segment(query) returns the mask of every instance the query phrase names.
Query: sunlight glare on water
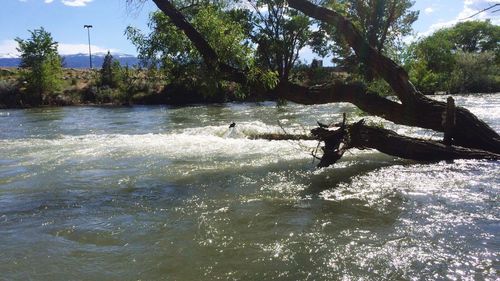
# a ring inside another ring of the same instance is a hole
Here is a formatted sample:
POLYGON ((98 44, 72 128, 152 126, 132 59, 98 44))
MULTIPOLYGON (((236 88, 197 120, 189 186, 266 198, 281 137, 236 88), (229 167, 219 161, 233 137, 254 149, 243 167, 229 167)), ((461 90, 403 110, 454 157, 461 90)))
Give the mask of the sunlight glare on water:
MULTIPOLYGON (((119 108, 73 107, 20 110, 0 110, 0 280, 339 280, 497 280, 499 269, 499 200, 500 178, 498 161, 460 160, 450 163, 415 163, 368 150, 352 150, 331 168, 316 169, 310 154, 318 143, 311 141, 303 142, 250 140, 250 134, 283 132, 303 133, 315 126, 317 120, 327 123, 341 119, 342 112, 349 112, 350 121, 363 119, 352 106, 345 104, 306 106, 291 104, 278 108, 272 103, 256 104, 230 104, 173 108, 160 106, 119 108), (228 125, 236 121, 236 131, 229 136, 228 125)), ((496 130, 500 131, 500 95, 495 95, 456 96, 457 104, 468 108, 496 130)), ((439 138, 439 133, 399 126, 370 116, 368 122, 380 123, 409 135, 439 138)))

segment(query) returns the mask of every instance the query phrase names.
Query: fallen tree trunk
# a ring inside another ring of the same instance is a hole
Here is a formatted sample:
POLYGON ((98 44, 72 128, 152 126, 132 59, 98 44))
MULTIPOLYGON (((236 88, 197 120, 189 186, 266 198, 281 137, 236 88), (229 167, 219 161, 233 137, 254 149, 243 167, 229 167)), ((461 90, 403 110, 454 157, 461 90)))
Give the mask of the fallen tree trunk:
MULTIPOLYGON (((335 26, 353 49, 360 61, 374 70, 387 81, 403 105, 404 116, 400 119, 391 121, 400 124, 411 125, 443 132, 444 128, 441 124, 441 115, 446 109, 446 103, 433 100, 426 97, 415 89, 410 81, 407 72, 390 59, 382 54, 369 44, 348 19, 336 12, 316 5, 306 0, 287 0, 290 6, 313 18, 335 26)), ((456 113, 456 130, 453 137, 458 144, 465 147, 477 148, 500 154, 500 136, 490 127, 466 109, 458 107, 456 113)))
MULTIPOLYGON (((353 104, 365 112, 372 115, 378 116, 400 125, 414 126, 433 130, 444 133, 445 129, 441 122, 442 114, 446 111, 447 105, 446 103, 433 100, 423 96, 417 99, 417 102, 410 104, 404 104, 391 101, 372 92, 368 92, 364 86, 359 84, 335 84, 324 87, 305 87, 291 83, 283 82, 275 90, 277 96, 301 104, 317 104, 337 102, 347 102, 353 104)), ((458 130, 454 130, 453 135, 454 143, 460 146, 490 151, 496 153, 500 153, 500 136, 490 127, 478 118, 468 110, 462 107, 456 107, 456 121, 455 126, 458 130)))
MULTIPOLYGON (((309 16, 333 25, 343 34, 349 44, 355 51, 360 60, 377 72, 386 80, 400 99, 401 103, 394 102, 367 91, 364 86, 357 84, 335 84, 321 88, 308 88, 293 84, 288 81, 281 81, 273 93, 277 97, 304 104, 311 104, 337 102, 350 102, 369 114, 380 116, 395 123, 424 128, 444 132, 445 128, 441 123, 441 117, 446 108, 446 103, 435 101, 424 96, 416 90, 409 80, 406 72, 394 62, 380 53, 368 44, 350 21, 336 12, 315 5, 305 0, 287 0, 290 6, 309 16)), ((460 158, 475 158, 498 159, 496 155, 500 154, 500 136, 492 129, 465 108, 457 107, 455 114, 456 122, 452 137, 455 145, 463 146, 463 148, 450 145, 446 150, 442 150, 439 143, 429 143, 425 141, 414 141, 405 137, 386 132, 382 133, 368 129, 360 131, 371 137, 361 139, 374 141, 371 145, 366 141, 359 144, 378 149, 383 152, 400 157, 417 160, 444 160, 460 158), (379 138, 389 138, 394 145, 405 145, 406 149, 415 149, 415 153, 399 151, 382 145, 379 138), (432 153, 437 153, 433 158, 432 153)), ((248 83, 247 70, 236 69, 220 60, 216 52, 201 35, 168 0, 152 0, 193 43, 204 59, 206 64, 220 74, 222 78, 243 84, 248 83)), ((326 157, 322 165, 340 158, 342 154, 339 146, 326 144, 324 148, 336 151, 335 156, 325 153, 326 157)))
POLYGON ((458 146, 449 146, 437 141, 425 140, 403 136, 399 135, 393 131, 381 128, 366 126, 361 121, 350 126, 347 130, 349 136, 348 147, 365 148, 372 148, 384 153, 402 158, 423 161, 451 160, 456 159, 479 159, 500 160, 500 154, 497 154, 482 150, 466 148, 458 146))
POLYGON ((262 134, 252 135, 248 137, 251 139, 263 139, 271 141, 292 140, 298 141, 299 140, 317 140, 317 138, 311 135, 307 135, 303 134, 300 135, 296 134, 282 134, 274 133, 276 134, 270 133, 266 133, 268 134, 262 134))
POLYGON ((257 135, 251 138, 256 139, 279 140, 317 140, 325 143, 322 147, 323 155, 320 160, 319 167, 326 167, 332 165, 342 157, 345 151, 353 148, 362 149, 375 149, 383 153, 393 156, 418 161, 436 161, 462 159, 477 159, 500 160, 500 154, 496 154, 491 152, 477 149, 464 148, 459 146, 447 145, 441 142, 409 137, 400 135, 391 130, 367 125, 362 120, 358 122, 350 125, 343 124, 337 129, 319 127, 311 130, 311 135, 267 134, 257 135))

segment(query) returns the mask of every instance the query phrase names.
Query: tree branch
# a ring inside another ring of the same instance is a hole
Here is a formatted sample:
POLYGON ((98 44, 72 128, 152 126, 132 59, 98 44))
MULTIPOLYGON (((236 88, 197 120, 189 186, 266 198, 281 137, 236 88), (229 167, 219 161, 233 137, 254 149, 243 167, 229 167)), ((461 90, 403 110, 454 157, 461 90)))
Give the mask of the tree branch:
POLYGON ((244 72, 220 61, 218 56, 214 49, 212 48, 204 38, 186 19, 174 6, 169 0, 152 0, 162 12, 169 17, 176 26, 185 33, 185 34, 195 46, 195 48, 199 51, 209 68, 219 71, 221 75, 223 75, 225 79, 244 84, 248 82, 244 72))
POLYGON ((313 4, 305 0, 287 0, 290 6, 315 19, 334 25, 342 34, 350 46, 355 52, 360 61, 364 63, 375 71, 388 82, 402 103, 412 103, 419 94, 409 80, 406 71, 390 59, 384 56, 370 45, 348 19, 336 12, 313 4))
MULTIPOLYGON (((369 45, 351 22, 343 16, 334 11, 315 5, 305 0, 287 0, 290 6, 313 18, 335 26, 353 49, 360 60, 374 70, 387 81, 401 101, 404 109, 404 115, 396 120, 387 119, 399 124, 411 125, 443 132, 444 129, 441 124, 441 114, 446 110, 446 103, 435 101, 424 96, 416 90, 409 80, 408 74, 392 60, 385 56, 369 45)), ((458 129, 455 133, 454 138, 457 144, 467 147, 476 148, 491 151, 495 153, 500 153, 500 136, 490 127, 471 113, 467 109, 458 107, 456 116, 457 120, 456 124, 458 129)))
POLYGON ((312 134, 319 140, 325 142, 324 154, 320 163, 321 167, 332 165, 340 158, 345 150, 352 148, 366 149, 368 148, 375 149, 383 153, 397 157, 419 161, 437 161, 459 159, 477 159, 500 160, 500 155, 487 151, 456 146, 448 146, 442 143, 434 141, 408 137, 399 135, 393 131, 377 127, 367 126, 362 120, 354 124, 335 130, 331 130, 323 128, 317 128, 312 130, 312 134), (344 146, 339 146, 341 142, 344 146), (327 149, 329 147, 334 149, 327 149))

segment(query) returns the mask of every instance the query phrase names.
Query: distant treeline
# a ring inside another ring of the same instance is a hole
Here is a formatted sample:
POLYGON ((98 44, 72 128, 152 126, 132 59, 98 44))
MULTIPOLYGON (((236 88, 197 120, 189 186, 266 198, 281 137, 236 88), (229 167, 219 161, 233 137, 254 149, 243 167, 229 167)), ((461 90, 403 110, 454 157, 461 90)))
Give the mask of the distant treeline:
POLYGON ((500 26, 494 25, 487 21, 470 21, 459 23, 453 27, 441 29, 430 36, 423 38, 412 44, 405 51, 404 64, 408 71, 412 81, 420 91, 430 94, 438 91, 452 93, 500 92, 500 26))
MULTIPOLYGON (((255 2, 253 9, 232 4, 226 0, 180 7, 183 15, 202 36, 216 53, 215 57, 229 67, 236 69, 244 69, 247 76, 243 83, 229 82, 222 72, 210 65, 210 58, 202 55, 189 39, 161 12, 153 12, 150 17, 149 34, 129 25, 124 33, 137 48, 140 67, 109 54, 93 62, 97 69, 76 71, 62 69, 69 66, 69 58, 59 56, 56 43, 50 33, 41 28, 30 32, 31 39, 17 39, 21 56, 18 70, 5 70, 0 73, 0 106, 63 105, 93 103, 99 104, 110 103, 115 104, 154 103, 181 104, 243 100, 273 100, 273 90, 280 82, 289 81, 306 86, 334 83, 363 83, 370 91, 383 95, 392 95, 392 89, 375 72, 358 61, 357 57, 338 31, 326 24, 319 24, 288 6, 281 0, 264 0, 255 2), (334 67, 324 67, 319 59, 307 66, 298 55, 306 46, 319 57, 329 57, 334 67)), ((438 31, 409 45, 402 44, 400 38, 412 33, 412 25, 418 17, 418 12, 411 10, 412 0, 380 1, 375 11, 365 1, 347 0, 336 0, 324 4, 350 19, 372 47, 399 62, 406 68, 411 80, 419 90, 427 94, 438 92, 450 93, 500 92, 500 28, 488 21, 468 21, 438 31)), ((88 57, 80 55, 81 65, 87 65, 88 57)))

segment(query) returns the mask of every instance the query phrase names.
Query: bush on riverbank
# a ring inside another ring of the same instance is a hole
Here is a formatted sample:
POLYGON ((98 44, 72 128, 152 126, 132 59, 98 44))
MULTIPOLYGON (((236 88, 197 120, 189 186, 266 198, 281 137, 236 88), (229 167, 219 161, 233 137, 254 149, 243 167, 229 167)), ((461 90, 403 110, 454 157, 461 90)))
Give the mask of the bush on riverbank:
MULTIPOLYGON (((120 67, 120 79, 114 88, 107 85, 102 85, 99 71, 86 69, 63 69, 60 90, 52 92, 46 94, 42 105, 51 106, 78 105, 92 104, 99 105, 110 104, 119 105, 142 104, 159 104, 182 105, 197 103, 215 103, 235 101, 261 101, 270 99, 265 91, 252 90, 244 96, 240 95, 238 85, 234 83, 227 83, 217 88, 211 87, 217 92, 207 92, 205 88, 197 86, 193 83, 183 83, 185 80, 174 83, 166 84, 167 80, 160 71, 125 67, 120 67)), ((9 68, 0 69, 0 107, 28 107, 39 106, 38 97, 28 90, 19 69, 9 68)), ((482 80, 483 76, 481 70, 487 68, 489 72, 493 66, 469 64, 460 71, 454 72, 454 79, 448 83, 467 82, 465 86, 456 88, 458 93, 462 89, 479 89, 475 92, 500 92, 498 76, 490 76, 489 81, 482 80)), ((335 81, 346 82, 362 82, 357 78, 334 68, 322 68, 312 69, 306 66, 295 69, 292 74, 293 81, 305 86, 311 86, 335 81)), ((384 81, 375 80, 367 85, 368 89, 383 95, 389 95, 392 91, 384 81)), ((436 82, 426 82, 427 88, 419 88, 422 92, 433 93, 437 89, 436 82)), ((466 57, 463 64, 469 63, 466 57)), ((433 79, 431 74, 429 81, 433 79)))
POLYGON ((54 41, 50 33, 41 28, 30 31, 31 37, 27 39, 16 38, 18 45, 17 49, 21 54, 21 77, 27 93, 37 96, 37 100, 30 100, 30 103, 39 104, 45 104, 44 99, 51 98, 50 95, 59 90, 61 85, 62 65, 62 60, 58 53, 58 43, 54 41))

